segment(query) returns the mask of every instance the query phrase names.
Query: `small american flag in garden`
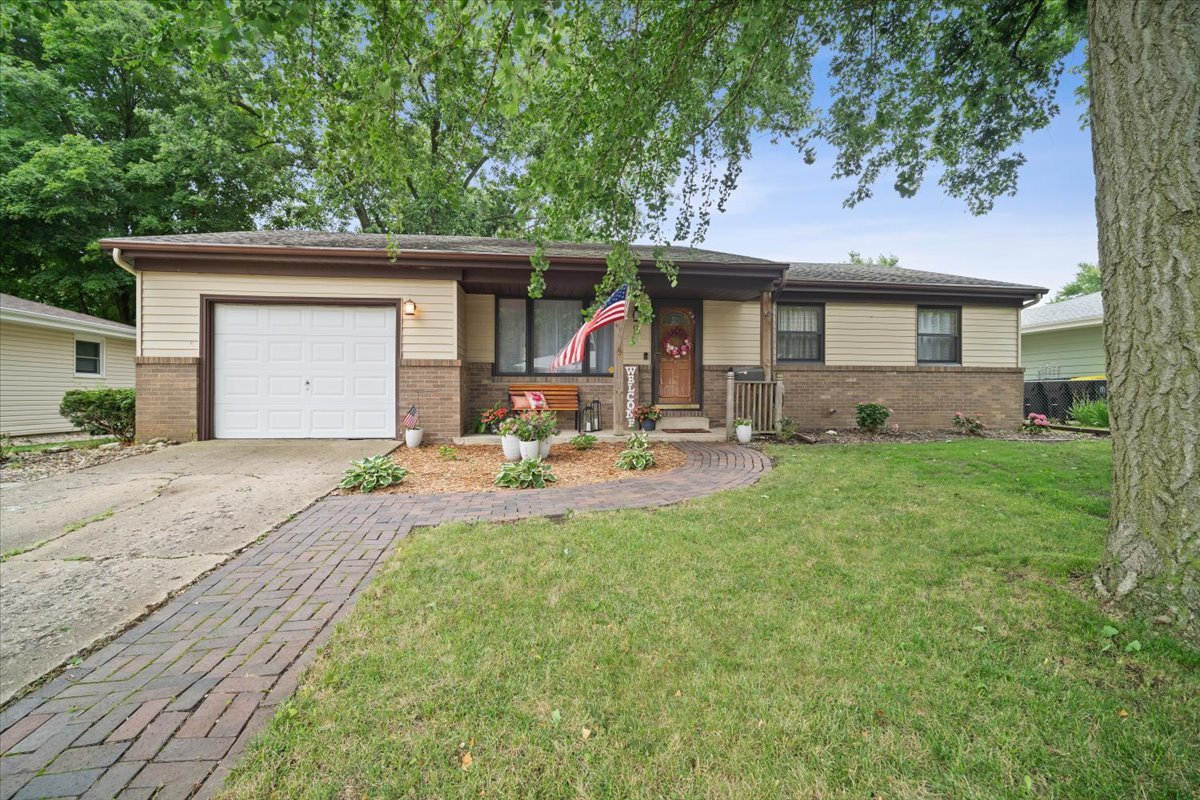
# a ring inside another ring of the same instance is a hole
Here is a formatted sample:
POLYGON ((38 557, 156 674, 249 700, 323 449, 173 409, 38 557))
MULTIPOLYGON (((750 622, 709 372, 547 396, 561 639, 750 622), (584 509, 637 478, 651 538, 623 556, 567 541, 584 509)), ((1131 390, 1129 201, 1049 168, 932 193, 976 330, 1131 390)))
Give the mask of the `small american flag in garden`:
POLYGON ((614 292, 596 312, 591 319, 584 324, 561 352, 557 355, 550 368, 552 373, 565 366, 581 362, 584 358, 588 336, 595 331, 622 319, 626 316, 627 287, 623 286, 614 292))
POLYGON ((417 407, 416 405, 411 406, 403 420, 403 426, 407 429, 415 429, 419 424, 419 415, 417 407))

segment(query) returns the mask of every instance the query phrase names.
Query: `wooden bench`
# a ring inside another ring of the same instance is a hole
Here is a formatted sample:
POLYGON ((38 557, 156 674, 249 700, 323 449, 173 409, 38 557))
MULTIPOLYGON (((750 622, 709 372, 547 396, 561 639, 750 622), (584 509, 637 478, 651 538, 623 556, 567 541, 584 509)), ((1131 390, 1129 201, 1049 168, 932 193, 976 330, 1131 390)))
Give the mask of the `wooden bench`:
POLYGON ((510 384, 508 388, 511 407, 515 409, 517 404, 517 398, 524 400, 526 392, 539 392, 543 394, 546 400, 545 409, 555 411, 570 411, 575 413, 575 426, 577 431, 581 429, 580 417, 579 386, 570 384, 510 384))

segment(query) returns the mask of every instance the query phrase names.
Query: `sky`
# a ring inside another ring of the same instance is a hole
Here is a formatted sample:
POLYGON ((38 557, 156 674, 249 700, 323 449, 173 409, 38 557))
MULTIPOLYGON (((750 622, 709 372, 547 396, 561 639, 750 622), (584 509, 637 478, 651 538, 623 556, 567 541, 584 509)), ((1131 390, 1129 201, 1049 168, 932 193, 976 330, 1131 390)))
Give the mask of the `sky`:
MULTIPOLYGON (((998 198, 990 214, 974 217, 962 201, 946 196, 932 174, 914 198, 901 198, 886 179, 875 187, 875 196, 851 209, 842 206, 854 182, 831 180, 832 153, 818 151, 818 162, 807 166, 794 148, 786 143, 774 146, 764 137, 755 147, 725 214, 716 216, 701 247, 785 261, 845 261, 851 249, 870 257, 895 253, 900 266, 1042 286, 1054 291, 1073 278, 1078 262, 1096 262, 1097 250, 1093 178, 1089 132, 1080 128, 1080 107, 1073 93, 1082 77, 1067 71, 1058 94, 1061 112, 1046 129, 1028 135, 1020 149, 1026 157, 1015 196, 998 198)), ((1068 63, 1079 63, 1078 53, 1068 63)))

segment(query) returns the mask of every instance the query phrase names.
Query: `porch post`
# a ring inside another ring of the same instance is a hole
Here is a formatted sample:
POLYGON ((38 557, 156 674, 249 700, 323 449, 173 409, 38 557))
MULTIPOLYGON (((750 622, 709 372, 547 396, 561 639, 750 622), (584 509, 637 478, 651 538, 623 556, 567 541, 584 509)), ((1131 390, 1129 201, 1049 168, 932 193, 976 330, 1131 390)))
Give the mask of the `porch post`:
POLYGON ((735 412, 734 408, 735 400, 735 374, 732 368, 726 373, 726 393, 725 426, 727 439, 733 439, 734 431, 733 421, 735 417, 735 412))
POLYGON ((760 365, 764 372, 764 379, 770 381, 773 377, 774 351, 774 322, 775 314, 773 298, 771 291, 763 291, 761 295, 760 334, 760 365))

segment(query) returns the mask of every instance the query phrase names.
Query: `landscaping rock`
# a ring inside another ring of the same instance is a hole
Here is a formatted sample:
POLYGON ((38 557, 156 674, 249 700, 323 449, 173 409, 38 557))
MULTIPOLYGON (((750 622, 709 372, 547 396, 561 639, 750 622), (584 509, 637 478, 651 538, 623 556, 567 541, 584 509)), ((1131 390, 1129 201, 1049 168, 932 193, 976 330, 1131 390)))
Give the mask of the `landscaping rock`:
POLYGON ((99 445, 97 449, 102 450, 114 450, 118 449, 122 447, 122 443, 118 442, 111 442, 105 444, 99 445))
POLYGON ((73 449, 68 446, 57 446, 55 447, 45 448, 42 452, 53 454, 69 452, 73 449))

